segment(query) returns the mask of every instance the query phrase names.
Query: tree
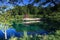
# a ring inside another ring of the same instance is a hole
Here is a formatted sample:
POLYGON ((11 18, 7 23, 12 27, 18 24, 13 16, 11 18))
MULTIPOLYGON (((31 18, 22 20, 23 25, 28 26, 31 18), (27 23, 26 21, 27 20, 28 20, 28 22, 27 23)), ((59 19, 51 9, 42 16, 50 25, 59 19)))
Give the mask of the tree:
MULTIPOLYGON (((20 17, 20 14, 26 14, 27 13, 27 14, 30 13, 30 14, 35 14, 36 15, 36 14, 42 14, 43 17, 42 18, 43 19, 43 25, 45 25, 43 26, 44 29, 51 29, 51 28, 60 29, 60 27, 59 27, 60 25, 59 25, 60 23, 59 23, 60 21, 59 21, 60 20, 59 17, 60 15, 59 14, 60 13, 60 0, 47 0, 45 2, 41 2, 42 0, 34 0, 33 2, 31 2, 32 0, 29 0, 29 3, 27 5, 23 3, 23 0, 7 0, 8 1, 8 3, 13 4, 15 8, 12 9, 12 10, 10 10, 12 16, 14 16, 14 19, 18 19, 20 17), (47 3, 50 3, 47 7, 44 8, 44 7, 42 7, 42 5, 46 5, 47 3), (24 6, 20 6, 18 5, 20 3, 22 2, 22 3, 24 4, 24 6), (37 4, 37 3, 40 4, 36 7, 34 6, 34 4, 37 4), (53 4, 52 6, 51 4, 53 4), (31 3, 30 2, 31 2, 31 3), (17 4, 18 3, 18 4, 17 4), (54 5, 54 6, 53 6, 54 5), (18 16, 17 15, 18 15, 18 16), (16 16, 17 16, 17 17, 16 16), (57 26, 56 26, 57 25, 57 26)), ((0 0, 3 3, 6 1, 0 0)), ((16 20, 14 20, 16 22, 16 20)), ((5 15, 5 14, 4 14, 5 15)), ((6 14, 7 15, 7 14, 6 14)), ((6 19, 5 19, 6 20, 6 19)), ((10 20, 10 19, 9 19, 10 20)))

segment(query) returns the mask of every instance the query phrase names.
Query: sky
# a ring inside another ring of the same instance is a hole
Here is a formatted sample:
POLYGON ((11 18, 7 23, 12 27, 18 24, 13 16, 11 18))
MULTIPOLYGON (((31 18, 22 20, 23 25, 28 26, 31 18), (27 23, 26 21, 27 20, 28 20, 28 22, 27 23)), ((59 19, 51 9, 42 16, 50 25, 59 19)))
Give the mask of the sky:
MULTIPOLYGON (((3 6, 7 6, 7 9, 6 7, 5 11, 9 9, 13 8, 13 5, 8 3, 9 2, 6 2, 10 0, 5 1, 7 0, 4 0, 4 3, 0 2, 0 7, 3 6)), ((49 5, 54 6, 54 4, 50 2, 45 5, 42 5, 42 7, 47 7, 49 5)), ((23 3, 27 5, 29 2, 29 0, 23 0, 23 3)), ((16 3, 20 6, 23 6, 23 4, 21 3, 16 3)), ((38 3, 36 4, 34 4, 34 6, 38 6, 40 4, 38 3)), ((41 3, 47 1, 45 0, 41 0, 41 3)), ((34 0, 30 1, 33 2, 33 1, 34 0)))
MULTIPOLYGON (((9 9, 13 8, 13 5, 8 3, 6 0, 2 0, 4 1, 4 3, 0 2, 0 7, 3 6, 7 6, 7 9, 6 7, 5 11, 9 9)), ((27 5, 29 2, 29 0, 23 0, 23 3, 27 5)), ((18 5, 23 6, 23 4, 21 3, 17 3, 18 5)), ((43 2, 45 2, 45 0, 41 0, 41 4, 43 2)), ((38 6, 38 2, 37 4, 34 4, 34 6, 38 6)), ((30 3, 33 2, 32 0, 30 3)))
MULTIPOLYGON (((6 2, 2 3, 3 2, 0 2, 0 6, 5 5, 9 6, 9 4, 11 7, 11 3, 10 5, 6 0, 6 2)), ((27 5, 29 2, 29 0, 23 0, 23 3, 27 5)), ((23 4, 21 3, 19 4, 20 3, 16 3, 18 4, 21 6, 23 6, 23 4)), ((41 2, 45 2, 45 0, 41 0, 41 2)), ((33 1, 34 0, 30 1, 33 2, 33 1)), ((37 6, 36 3, 35 5, 37 6)))

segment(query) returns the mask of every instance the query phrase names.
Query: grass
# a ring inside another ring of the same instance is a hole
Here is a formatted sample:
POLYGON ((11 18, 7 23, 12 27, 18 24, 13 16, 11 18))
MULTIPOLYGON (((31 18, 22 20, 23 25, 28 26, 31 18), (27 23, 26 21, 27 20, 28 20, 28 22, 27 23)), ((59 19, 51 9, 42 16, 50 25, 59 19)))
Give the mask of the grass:
POLYGON ((60 35, 59 34, 60 30, 58 31, 56 31, 55 35, 49 34, 51 35, 45 35, 47 34, 43 35, 37 35, 37 34, 33 36, 34 35, 27 35, 27 33, 28 32, 24 31, 24 36, 19 38, 15 37, 12 37, 8 40, 60 40, 60 35))

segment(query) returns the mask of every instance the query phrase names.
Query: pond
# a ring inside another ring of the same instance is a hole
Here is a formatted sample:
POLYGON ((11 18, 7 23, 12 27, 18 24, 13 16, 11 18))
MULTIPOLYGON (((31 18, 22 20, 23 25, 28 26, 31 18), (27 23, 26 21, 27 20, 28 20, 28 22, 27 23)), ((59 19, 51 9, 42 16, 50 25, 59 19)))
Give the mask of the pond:
MULTIPOLYGON (((24 32, 17 32, 14 28, 10 28, 6 30, 7 32, 7 37, 9 38, 13 36, 18 37, 22 37, 24 34, 24 32)), ((48 32, 44 30, 41 30, 32 32, 31 31, 26 33, 28 34, 26 35, 30 35, 39 34, 43 35, 44 34, 48 34, 48 32)), ((4 33, 0 30, 0 38, 3 38, 4 37, 4 33)))
MULTIPOLYGON (((28 24, 21 24, 20 22, 20 24, 13 22, 12 27, 13 28, 7 28, 6 30, 6 34, 8 39, 12 37, 12 36, 16 37, 20 37, 24 36, 24 31, 28 32, 27 33, 27 35, 33 35, 33 36, 37 34, 40 35, 48 34, 48 31, 45 30, 41 28, 43 23, 41 22, 28 24)), ((4 27, 3 25, 0 25, 1 28, 0 33, 0 38, 4 38, 5 36, 4 31, 5 30, 4 27), (3 30, 3 29, 4 29, 4 30, 3 30)), ((8 26, 8 25, 7 24, 7 26, 8 26)))
MULTIPOLYGON (((27 33, 27 35, 34 35, 39 34, 37 35, 41 34, 40 35, 48 34, 48 31, 44 30, 45 29, 40 28, 40 24, 38 23, 26 25, 27 24, 18 24, 18 25, 14 23, 12 26, 13 26, 13 28, 9 28, 6 30, 7 34, 7 38, 11 38, 12 36, 16 37, 20 37, 24 36, 24 31, 28 32, 27 33)), ((4 32, 3 34, 2 30, 0 30, 0 38, 4 38, 4 32)))

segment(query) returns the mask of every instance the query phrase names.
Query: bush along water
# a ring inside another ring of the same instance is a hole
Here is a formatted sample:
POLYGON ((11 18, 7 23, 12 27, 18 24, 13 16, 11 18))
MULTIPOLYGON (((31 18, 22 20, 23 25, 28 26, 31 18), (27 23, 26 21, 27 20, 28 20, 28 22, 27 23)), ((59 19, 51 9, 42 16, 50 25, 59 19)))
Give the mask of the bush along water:
MULTIPOLYGON (((29 32, 26 30, 25 30, 22 32, 18 32, 14 29, 11 28, 7 30, 7 34, 8 40, 60 40, 60 30, 55 30, 57 31, 53 34, 49 34, 51 33, 47 34, 45 32, 41 32, 39 35, 39 31, 35 32, 37 31, 33 32, 29 32), (43 33, 43 34, 42 35, 42 33, 43 33)), ((1 36, 0 40, 6 40, 4 38, 4 34, 0 34, 1 35, 3 35, 3 37, 1 36)), ((1 30, 1 32, 2 32, 2 31, 1 30)))
POLYGON ((35 34, 34 36, 32 35, 27 35, 27 31, 24 31, 24 36, 20 37, 21 38, 16 37, 12 37, 8 40, 60 40, 60 36, 59 32, 60 32, 58 29, 53 36, 53 34, 51 34, 45 35, 47 34, 41 35, 35 34))

